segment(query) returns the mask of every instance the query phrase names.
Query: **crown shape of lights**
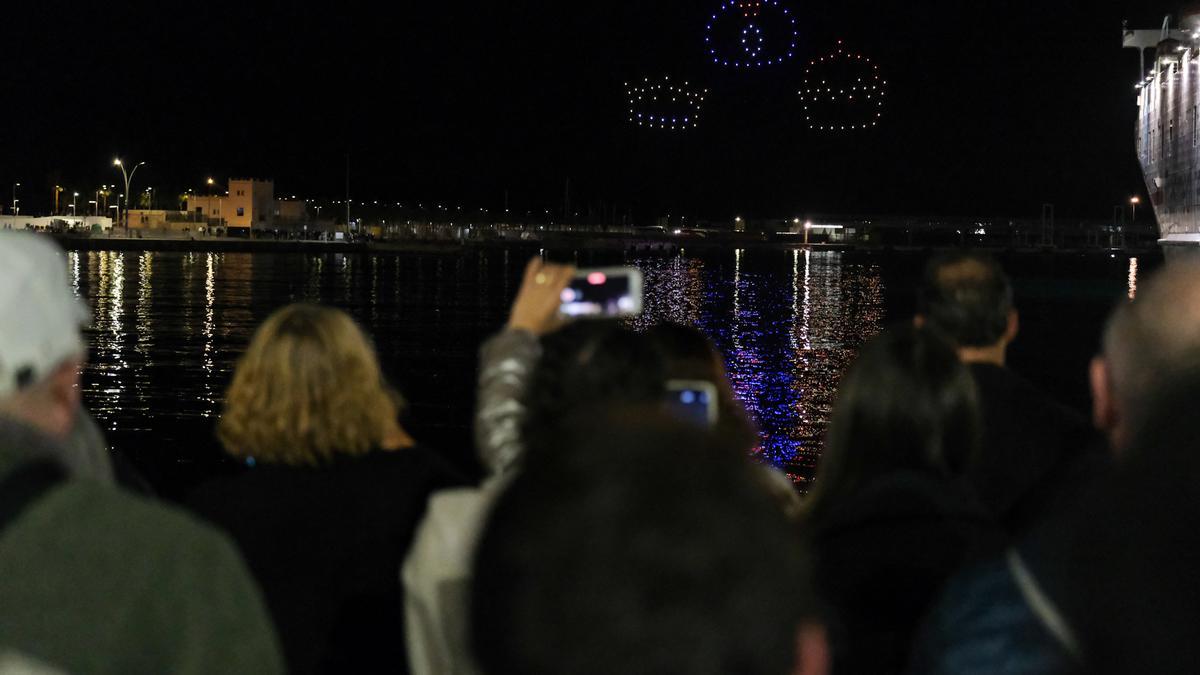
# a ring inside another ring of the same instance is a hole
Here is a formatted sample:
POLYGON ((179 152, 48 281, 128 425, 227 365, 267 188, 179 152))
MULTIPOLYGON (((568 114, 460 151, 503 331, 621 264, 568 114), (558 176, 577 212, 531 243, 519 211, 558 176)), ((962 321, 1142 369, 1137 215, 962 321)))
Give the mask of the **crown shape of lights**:
POLYGON ((668 75, 657 81, 648 77, 638 84, 626 83, 626 91, 630 121, 644 127, 673 130, 685 130, 697 127, 701 116, 704 100, 707 94, 706 89, 692 87, 687 81, 672 83, 668 75))

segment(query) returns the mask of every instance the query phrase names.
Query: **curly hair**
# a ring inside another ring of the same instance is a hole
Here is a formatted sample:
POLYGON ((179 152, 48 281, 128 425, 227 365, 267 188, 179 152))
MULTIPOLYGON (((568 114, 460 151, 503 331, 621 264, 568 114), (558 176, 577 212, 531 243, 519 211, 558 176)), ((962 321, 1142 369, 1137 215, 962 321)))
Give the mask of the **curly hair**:
POLYGON ((339 309, 294 303, 277 311, 260 326, 239 362, 226 396, 217 435, 227 453, 240 459, 252 458, 259 462, 293 465, 315 465, 333 460, 336 455, 361 455, 379 447, 386 434, 395 428, 403 400, 385 381, 373 347, 354 321, 339 309))

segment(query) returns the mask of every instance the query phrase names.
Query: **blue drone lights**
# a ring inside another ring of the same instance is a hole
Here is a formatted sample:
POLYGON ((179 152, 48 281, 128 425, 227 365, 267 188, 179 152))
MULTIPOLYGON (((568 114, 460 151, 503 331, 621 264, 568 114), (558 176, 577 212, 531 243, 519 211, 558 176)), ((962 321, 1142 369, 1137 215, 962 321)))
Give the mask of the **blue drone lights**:
POLYGON ((648 77, 638 85, 625 84, 629 110, 629 120, 640 126, 659 129, 680 130, 696 128, 699 122, 707 89, 692 88, 686 80, 680 84, 672 83, 669 77, 664 77, 660 80, 653 81, 648 77))
POLYGON ((742 31, 742 37, 741 42, 743 50, 750 59, 757 58, 762 51, 764 42, 762 30, 754 24, 748 24, 742 31))
POLYGON ((705 40, 708 53, 714 64, 735 68, 759 68, 783 63, 793 57, 797 46, 798 36, 795 18, 789 9, 776 0, 727 0, 711 15, 711 19, 706 28, 705 40))

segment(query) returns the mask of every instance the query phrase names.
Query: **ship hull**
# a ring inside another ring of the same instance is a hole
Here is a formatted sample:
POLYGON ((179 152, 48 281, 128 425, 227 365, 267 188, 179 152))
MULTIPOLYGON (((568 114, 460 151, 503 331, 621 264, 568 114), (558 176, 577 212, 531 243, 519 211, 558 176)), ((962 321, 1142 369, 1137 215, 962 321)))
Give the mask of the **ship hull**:
POLYGON ((1138 85, 1138 119, 1136 137, 1137 154, 1143 173, 1150 204, 1158 226, 1160 245, 1169 256, 1178 257, 1191 249, 1200 249, 1200 55, 1194 47, 1173 38, 1162 40, 1151 73, 1138 85))

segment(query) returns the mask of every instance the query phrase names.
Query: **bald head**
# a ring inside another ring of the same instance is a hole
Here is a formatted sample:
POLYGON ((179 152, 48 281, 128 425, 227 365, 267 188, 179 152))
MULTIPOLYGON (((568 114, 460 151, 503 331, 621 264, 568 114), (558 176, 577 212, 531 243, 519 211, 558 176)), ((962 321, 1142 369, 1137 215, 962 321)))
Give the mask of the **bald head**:
POLYGON ((1109 433, 1115 447, 1120 448, 1128 443, 1130 433, 1144 420, 1146 402, 1157 391, 1176 379, 1179 373, 1194 371, 1200 366, 1200 262, 1173 262, 1143 286, 1134 302, 1121 304, 1110 316, 1104 332, 1101 356, 1093 363, 1092 384, 1097 425, 1109 433))

